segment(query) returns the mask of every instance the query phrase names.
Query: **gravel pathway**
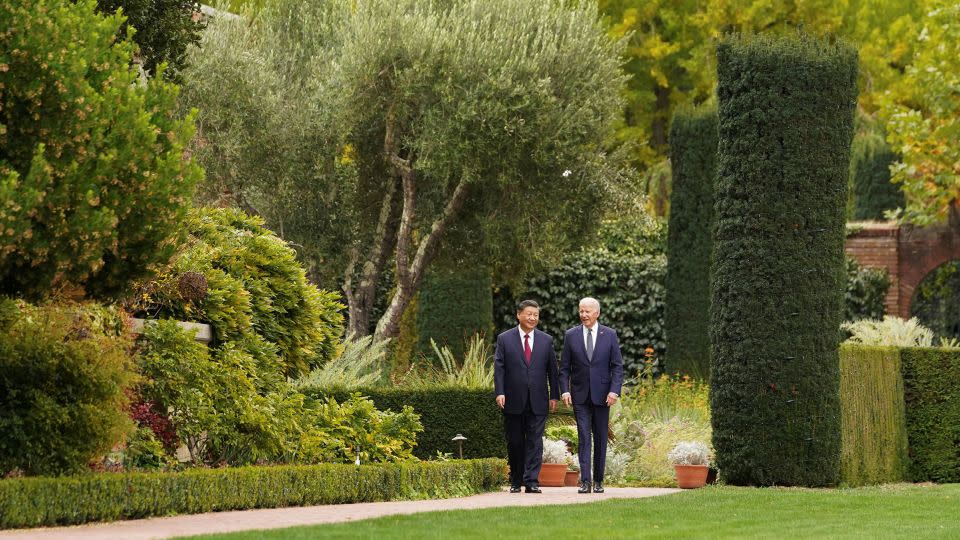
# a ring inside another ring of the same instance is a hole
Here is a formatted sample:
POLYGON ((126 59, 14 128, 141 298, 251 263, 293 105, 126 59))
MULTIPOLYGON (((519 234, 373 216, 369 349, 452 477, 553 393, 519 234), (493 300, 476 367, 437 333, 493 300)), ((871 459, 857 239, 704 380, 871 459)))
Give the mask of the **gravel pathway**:
POLYGON ((78 526, 11 530, 0 531, 0 539, 13 538, 22 539, 61 540, 125 539, 131 540, 171 538, 181 536, 249 530, 283 528, 295 526, 353 521, 384 516, 444 510, 474 509, 509 506, 530 506, 548 504, 576 504, 615 498, 640 498, 674 493, 681 490, 665 488, 607 488, 604 494, 578 494, 575 487, 543 488, 543 494, 513 494, 503 491, 451 499, 365 503, 221 512, 82 525, 78 526))

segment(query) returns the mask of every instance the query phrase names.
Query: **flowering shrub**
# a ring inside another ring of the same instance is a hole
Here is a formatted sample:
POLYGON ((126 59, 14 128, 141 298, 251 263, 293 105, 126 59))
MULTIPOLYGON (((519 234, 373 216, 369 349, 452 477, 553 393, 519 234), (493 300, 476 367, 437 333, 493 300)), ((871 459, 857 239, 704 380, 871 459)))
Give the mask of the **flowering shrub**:
POLYGON ((562 463, 569 464, 572 459, 572 455, 568 450, 565 441, 543 437, 543 462, 557 464, 562 463))

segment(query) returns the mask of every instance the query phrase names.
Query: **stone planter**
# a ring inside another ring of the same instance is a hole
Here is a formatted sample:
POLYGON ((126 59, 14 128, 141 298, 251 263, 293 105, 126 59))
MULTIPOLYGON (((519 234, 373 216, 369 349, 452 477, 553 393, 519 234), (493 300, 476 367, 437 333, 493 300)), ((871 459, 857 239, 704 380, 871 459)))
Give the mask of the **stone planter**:
POLYGON ((565 477, 564 486, 575 487, 579 485, 579 471, 571 470, 566 470, 565 477))
POLYGON ((703 487, 706 482, 709 467, 705 465, 674 465, 676 480, 679 488, 688 489, 703 487))
MULTIPOLYGON (((188 322, 178 321, 177 324, 182 328, 189 331, 196 331, 195 337, 195 341, 207 344, 212 340, 212 329, 210 325, 201 323, 188 322)), ((129 318, 129 327, 132 334, 141 334, 145 325, 156 324, 156 320, 135 318, 129 318)))
POLYGON ((567 470, 567 463, 543 463, 538 478, 538 482, 540 486, 553 487, 560 487, 564 486, 565 478, 565 474, 567 470))

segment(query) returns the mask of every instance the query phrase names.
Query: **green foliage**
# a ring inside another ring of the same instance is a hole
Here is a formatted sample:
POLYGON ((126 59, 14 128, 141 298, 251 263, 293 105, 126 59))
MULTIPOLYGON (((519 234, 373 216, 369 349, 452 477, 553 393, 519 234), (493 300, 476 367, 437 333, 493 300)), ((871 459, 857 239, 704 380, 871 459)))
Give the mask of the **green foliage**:
POLYGON ((124 412, 127 399, 123 391, 130 386, 133 375, 129 363, 130 342, 122 334, 122 317, 114 312, 105 320, 103 308, 74 305, 36 307, 19 301, 0 298, 0 412, 0 473, 19 468, 28 475, 56 475, 83 471, 92 459, 102 456, 121 440, 132 425, 124 412))
POLYGON ((685 377, 675 378, 663 376, 655 378, 642 378, 636 386, 626 387, 621 399, 611 410, 611 425, 616 437, 613 446, 616 452, 626 457, 622 480, 657 486, 675 486, 673 468, 668 459, 668 452, 680 441, 698 441, 709 443, 711 434, 708 384, 685 377))
POLYGON ((170 268, 156 280, 143 285, 141 297, 134 298, 132 309, 154 317, 171 318, 209 323, 214 327, 217 342, 241 342, 241 348, 258 341, 265 341, 267 350, 273 346, 276 365, 285 375, 295 378, 337 356, 343 320, 337 294, 320 290, 308 282, 292 248, 264 227, 262 219, 249 216, 236 209, 202 208, 191 211, 185 223, 191 235, 170 268), (203 274, 207 283, 207 294, 199 299, 185 298, 181 291, 180 282, 188 271, 203 274))
POLYGON ((0 292, 39 299, 61 285, 82 285, 90 296, 107 297, 125 292, 131 280, 145 276, 154 265, 166 263, 174 251, 186 205, 203 171, 190 159, 184 159, 184 146, 194 135, 192 114, 182 119, 174 116, 177 87, 158 79, 139 84, 129 66, 133 43, 114 40, 123 18, 96 14, 94 0, 11 0, 0 7, 0 109, 0 230, 0 292))
POLYGON ((907 446, 907 431, 905 417, 904 390, 900 354, 897 348, 853 345, 843 345, 840 350, 841 461, 841 479, 843 484, 850 486, 890 483, 906 481, 910 462, 907 446))
POLYGON ((673 192, 668 230, 668 264, 665 278, 666 302, 664 319, 667 345, 666 368, 672 372, 680 372, 702 378, 708 378, 710 366, 709 318, 710 312, 710 266, 712 247, 713 206, 717 148, 717 113, 714 107, 697 110, 681 110, 676 113, 671 124, 670 137, 673 192))
POLYGON ((140 470, 160 469, 170 466, 172 461, 161 443, 149 427, 139 427, 127 441, 126 448, 124 452, 124 466, 129 469, 140 470))
MULTIPOLYGON (((506 457, 502 414, 495 404, 491 391, 450 386, 435 386, 428 388, 413 388, 381 387, 358 389, 362 395, 370 397, 377 408, 399 412, 408 404, 419 416, 424 430, 418 437, 414 455, 422 459, 428 459, 436 456, 437 452, 456 452, 457 446, 451 439, 459 432, 468 438, 464 445, 464 458, 506 457)), ((312 387, 302 389, 304 393, 319 401, 329 397, 341 402, 347 400, 354 390, 312 387)))
POLYGON ((885 310, 884 300, 890 284, 890 279, 884 269, 862 267, 851 257, 845 256, 846 280, 843 320, 848 322, 863 319, 879 319, 883 317, 885 310))
POLYGON ((439 370, 431 370, 436 376, 422 375, 417 379, 412 377, 403 379, 402 383, 408 387, 414 387, 418 384, 445 384, 473 389, 479 389, 492 390, 494 383, 493 351, 490 343, 479 334, 475 334, 468 341, 462 364, 458 364, 452 351, 445 346, 441 348, 431 339, 431 346, 440 366, 439 370))
POLYGON ((837 342, 842 313, 844 213, 856 91, 857 53, 846 45, 805 37, 781 38, 759 37, 732 37, 718 46, 719 143, 711 314, 712 369, 711 384, 713 439, 719 469, 727 482, 734 484, 823 486, 839 482, 840 433, 837 342))
POLYGON ((0 481, 0 527, 6 528, 80 524, 89 522, 235 510, 461 496, 499 489, 505 479, 506 465, 501 459, 368 465, 355 466, 338 464, 210 469, 197 469, 176 473, 129 473, 58 478, 15 478, 0 481))
POLYGON ((541 305, 539 328, 555 337, 555 346, 562 346, 562 336, 567 329, 580 323, 577 315, 579 300, 586 296, 597 298, 601 305, 600 322, 617 330, 626 372, 636 374, 643 369, 644 351, 647 346, 661 351, 665 348, 663 328, 665 262, 663 255, 620 255, 604 249, 592 249, 571 255, 563 260, 561 264, 528 281, 525 293, 512 300, 514 317, 503 319, 503 324, 516 325, 515 308, 520 299, 533 299, 541 305))
POLYGON ((360 463, 405 461, 412 459, 412 452, 415 445, 417 433, 424 431, 419 416, 409 405, 403 405, 398 412, 377 410, 373 401, 355 392, 340 404, 335 397, 327 397, 318 409, 319 431, 305 450, 307 461, 314 462, 352 463, 359 459, 360 463))
POLYGON ((917 288, 911 306, 911 314, 933 331, 935 335, 945 338, 951 338, 960 339, 960 261, 952 261, 939 267, 923 279, 917 288))
POLYGON ((128 26, 135 29, 132 39, 139 47, 138 56, 141 64, 146 71, 152 74, 159 73, 160 64, 166 64, 166 69, 162 72, 165 79, 179 83, 183 82, 180 73, 186 66, 186 55, 188 46, 199 44, 201 32, 205 26, 203 19, 194 20, 194 14, 200 12, 200 3, 195 0, 97 0, 97 10, 106 13, 115 13, 121 8, 126 20, 117 33, 120 38, 126 37, 128 26))
POLYGON ((887 123, 887 141, 903 155, 893 168, 893 181, 901 184, 906 200, 905 219, 922 225, 945 220, 951 212, 960 212, 960 170, 955 166, 960 160, 960 147, 956 143, 960 122, 960 101, 957 97, 958 74, 960 70, 960 5, 953 0, 925 0, 917 2, 922 14, 915 27, 920 30, 907 35, 914 40, 915 53, 902 68, 902 72, 882 94, 880 115, 887 123))
POLYGON ((884 139, 884 134, 875 128, 859 131, 853 140, 851 151, 850 173, 853 207, 852 220, 883 220, 885 211, 904 207, 904 196, 899 186, 892 183, 890 167, 899 158, 884 139))
POLYGON ((390 340, 373 341, 372 335, 358 338, 348 338, 344 341, 342 353, 337 357, 321 367, 314 368, 311 372, 294 383, 297 387, 308 386, 328 387, 335 386, 349 389, 375 385, 381 380, 383 371, 386 364, 386 354, 390 340))
MULTIPOLYGON (((358 283, 378 283, 382 261, 394 260, 411 273, 398 272, 397 309, 386 310, 382 337, 395 337, 396 324, 436 254, 455 250, 467 229, 478 260, 490 261, 494 275, 514 275, 567 252, 593 229, 594 217, 628 176, 617 158, 603 149, 620 109, 619 90, 624 81, 618 65, 619 42, 606 37, 592 3, 485 0, 430 2, 381 0, 361 3, 280 1, 264 10, 254 22, 213 21, 190 71, 183 102, 201 109, 205 145, 198 155, 209 171, 208 195, 229 189, 235 202, 260 208, 273 228, 304 246, 326 286, 351 275, 350 297, 358 283), (406 198, 400 197, 406 165, 411 167, 406 198), (402 216, 413 217, 411 227, 399 227, 402 216), (393 257, 406 245, 410 257, 393 257), (382 228, 377 217, 385 209, 382 228)), ((369 314, 375 299, 366 294, 360 303, 350 303, 352 321, 369 314)))
POLYGON ((431 352, 431 342, 435 341, 450 350, 457 358, 465 353, 464 345, 474 334, 493 335, 493 311, 490 272, 485 269, 476 267, 472 269, 442 270, 437 269, 427 273, 418 298, 416 316, 418 352, 424 354, 431 352))
POLYGON ((912 348, 900 348, 905 392, 907 434, 911 459, 910 476, 914 482, 931 481, 945 483, 960 482, 960 396, 957 389, 960 384, 960 350, 939 348, 912 348))

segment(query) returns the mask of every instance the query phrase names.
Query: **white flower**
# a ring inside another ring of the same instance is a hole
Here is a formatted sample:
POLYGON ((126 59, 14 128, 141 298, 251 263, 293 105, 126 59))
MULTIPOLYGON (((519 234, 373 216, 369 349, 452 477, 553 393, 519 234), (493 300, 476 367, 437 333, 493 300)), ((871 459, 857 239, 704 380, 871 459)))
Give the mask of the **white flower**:
POLYGON ((572 173, 572 171, 568 169, 562 173, 563 178, 564 177, 569 177, 572 173))

